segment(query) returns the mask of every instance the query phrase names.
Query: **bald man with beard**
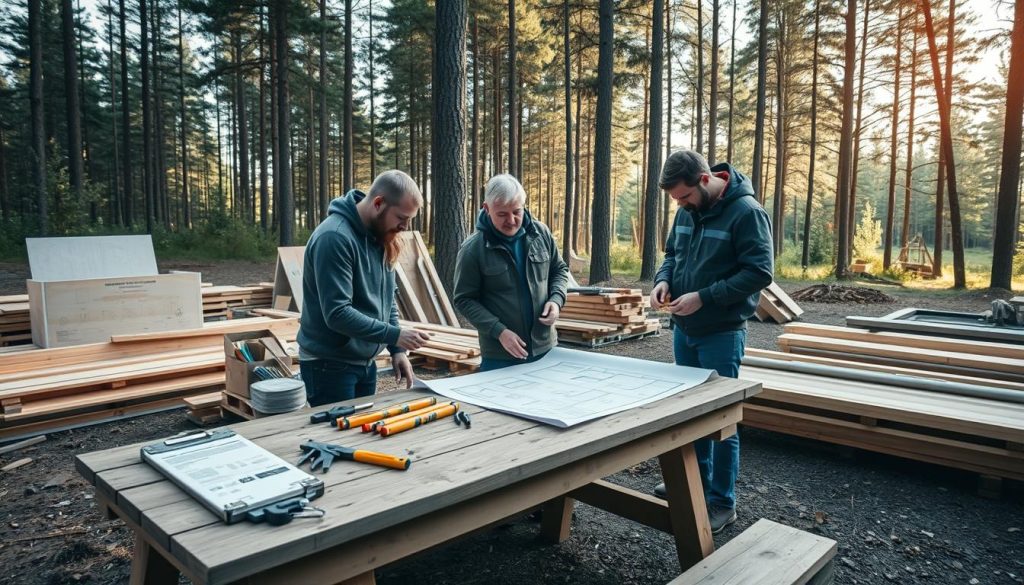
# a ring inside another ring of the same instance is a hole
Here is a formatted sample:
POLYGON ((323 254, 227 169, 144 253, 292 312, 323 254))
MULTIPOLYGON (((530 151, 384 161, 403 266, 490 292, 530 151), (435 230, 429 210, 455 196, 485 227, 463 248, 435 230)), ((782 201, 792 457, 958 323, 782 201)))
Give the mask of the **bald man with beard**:
POLYGON ((405 351, 420 348, 430 338, 425 332, 400 328, 395 300, 396 286, 394 268, 400 249, 397 236, 409 227, 424 202, 417 184, 405 172, 390 170, 379 175, 370 187, 369 194, 355 189, 331 202, 328 215, 314 231, 305 249, 303 276, 303 303, 298 336, 300 367, 309 403, 316 406, 375 394, 377 373, 374 359, 386 346, 390 352, 396 379, 411 388, 414 373, 405 351))

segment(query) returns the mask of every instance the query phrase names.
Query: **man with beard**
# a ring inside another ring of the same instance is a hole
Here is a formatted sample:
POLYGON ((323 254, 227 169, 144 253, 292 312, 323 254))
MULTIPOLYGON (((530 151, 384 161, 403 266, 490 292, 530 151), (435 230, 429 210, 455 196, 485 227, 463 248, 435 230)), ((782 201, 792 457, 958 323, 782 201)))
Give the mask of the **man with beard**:
POLYGON ((557 342, 554 324, 565 301, 569 270, 562 258, 548 227, 532 217, 525 208, 526 194, 518 180, 508 173, 492 177, 486 186, 483 207, 477 219, 475 232, 462 245, 456 262, 454 300, 455 306, 478 330, 482 357, 481 372, 541 359, 557 342))
POLYGON ((399 327, 395 293, 396 289, 394 268, 400 250, 397 235, 408 228, 423 202, 419 188, 408 174, 391 169, 380 174, 373 182, 368 195, 356 189, 331 202, 328 215, 312 233, 305 250, 303 276, 303 303, 298 336, 300 367, 309 403, 314 406, 375 394, 377 373, 374 359, 386 345, 390 353, 396 379, 411 388, 414 373, 405 352, 420 348, 429 338, 427 333, 399 327))
MULTIPOLYGON (((674 326, 673 348, 676 365, 714 369, 720 376, 737 377, 746 339, 746 322, 754 313, 761 290, 773 281, 773 248, 768 216, 754 197, 754 188, 749 179, 726 162, 711 168, 701 154, 684 150, 672 153, 664 163, 659 185, 679 206, 666 246, 665 259, 657 274, 650 304, 655 309, 663 308, 672 314, 674 326)), ((717 533, 736 520, 735 485, 739 462, 739 438, 736 434, 720 442, 702 438, 695 445, 712 532, 717 533)), ((664 483, 655 488, 655 494, 664 497, 664 483)))

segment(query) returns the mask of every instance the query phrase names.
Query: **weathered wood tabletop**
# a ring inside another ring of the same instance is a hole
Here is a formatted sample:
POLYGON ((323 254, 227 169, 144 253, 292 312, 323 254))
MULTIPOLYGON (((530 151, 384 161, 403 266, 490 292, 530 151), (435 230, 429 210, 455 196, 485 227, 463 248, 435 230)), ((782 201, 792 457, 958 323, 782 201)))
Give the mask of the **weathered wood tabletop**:
MULTIPOLYGON (((544 533, 555 540, 567 538, 573 497, 675 534, 681 564, 688 567, 713 550, 692 442, 702 436, 731 434, 742 417, 741 400, 760 391, 758 383, 718 377, 667 399, 566 429, 465 405, 473 420, 469 430, 446 419, 386 438, 309 423, 309 410, 230 425, 233 430, 289 461, 300 458, 299 443, 312 439, 412 458, 410 470, 398 471, 355 462, 337 461, 325 475, 326 493, 313 504, 327 511, 322 519, 299 518, 281 527, 243 523, 228 526, 140 459, 138 444, 77 456, 76 467, 96 488, 98 502, 123 519, 136 533, 132 583, 176 583, 179 571, 197 583, 372 582, 374 569, 537 506, 545 504, 544 533), (604 482, 599 479, 652 457, 659 457, 668 490, 667 502, 604 482)), ((391 392, 375 396, 376 408, 422 396, 414 392, 391 392)))

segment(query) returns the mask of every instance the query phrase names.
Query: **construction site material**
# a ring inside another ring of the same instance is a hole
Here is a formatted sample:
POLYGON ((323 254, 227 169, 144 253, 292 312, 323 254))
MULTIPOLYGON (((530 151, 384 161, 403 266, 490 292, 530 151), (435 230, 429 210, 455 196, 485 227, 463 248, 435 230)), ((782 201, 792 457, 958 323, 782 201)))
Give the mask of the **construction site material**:
POLYGON ((776 283, 772 282, 766 288, 761 291, 758 304, 755 310, 755 316, 761 321, 773 320, 777 323, 782 324, 795 320, 804 312, 794 300, 776 283))
POLYGON ((293 311, 301 311, 303 297, 302 286, 302 275, 305 246, 296 246, 292 247, 279 247, 273 285, 272 308, 293 311))
POLYGON ((0 440, 7 439, 182 406, 186 397, 222 390, 224 383, 224 333, 269 329, 285 342, 294 341, 298 326, 297 319, 256 318, 211 323, 204 327, 180 331, 117 336, 110 341, 64 348, 39 349, 0 354, 0 440))
POLYGON ((913 334, 897 332, 871 331, 855 328, 828 325, 804 323, 790 323, 783 328, 785 333, 815 336, 902 346, 964 353, 985 356, 994 356, 1024 360, 1024 346, 1012 344, 913 334))
POLYGON ((396 299, 401 317, 406 320, 458 327, 459 321, 437 273, 421 234, 417 231, 406 231, 397 235, 402 246, 395 268, 398 291, 396 299))
POLYGON ((201 291, 204 320, 231 318, 233 310, 249 310, 259 308, 267 308, 271 307, 273 283, 260 283, 255 285, 238 286, 228 285, 203 287, 201 291))
POLYGON ((986 322, 983 314, 927 310, 914 308, 906 308, 882 317, 847 316, 846 321, 848 326, 880 331, 899 331, 929 335, 977 339, 988 341, 1024 344, 1024 327, 1009 325, 1000 326, 986 322))
POLYGON ((187 409, 186 418, 195 424, 201 426, 219 423, 223 417, 220 407, 221 397, 221 391, 216 391, 184 398, 183 401, 187 409))
POLYGON ((33 343, 40 347, 58 347, 106 340, 111 334, 169 330, 201 326, 203 320, 199 273, 189 272, 158 274, 151 238, 147 236, 109 236, 25 239, 32 278, 26 281, 33 343))
POLYGON ((896 302, 894 298, 876 289, 865 287, 856 287, 834 284, 816 284, 798 290, 791 295, 792 299, 803 302, 834 303, 857 303, 862 304, 889 303, 896 302))
POLYGON ((649 299, 643 295, 641 289, 582 287, 575 287, 570 289, 555 326, 559 336, 559 341, 591 347, 597 347, 619 342, 623 340, 659 334, 661 328, 660 319, 648 317, 649 299))

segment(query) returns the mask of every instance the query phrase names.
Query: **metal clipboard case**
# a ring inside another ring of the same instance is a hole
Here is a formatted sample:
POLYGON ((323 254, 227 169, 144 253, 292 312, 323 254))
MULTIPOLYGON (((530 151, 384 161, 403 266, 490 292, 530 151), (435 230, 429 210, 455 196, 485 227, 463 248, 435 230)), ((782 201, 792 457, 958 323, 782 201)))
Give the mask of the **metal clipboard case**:
POLYGON ((140 457, 229 524, 246 519, 249 513, 292 498, 314 499, 324 494, 324 482, 301 470, 229 429, 212 430, 185 433, 142 448, 140 457))

